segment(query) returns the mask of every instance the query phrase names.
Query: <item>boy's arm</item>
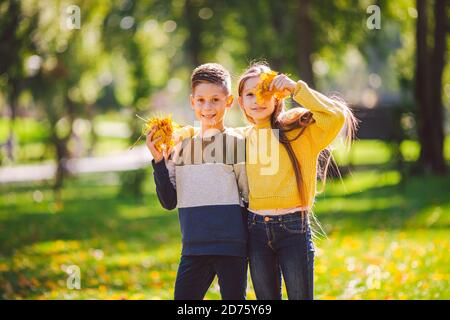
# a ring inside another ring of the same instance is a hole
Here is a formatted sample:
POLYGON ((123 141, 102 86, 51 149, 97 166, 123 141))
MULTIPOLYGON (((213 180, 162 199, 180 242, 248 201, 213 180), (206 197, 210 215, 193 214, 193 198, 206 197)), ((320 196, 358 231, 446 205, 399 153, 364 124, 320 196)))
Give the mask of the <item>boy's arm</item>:
POLYGON ((153 173, 156 186, 156 190, 159 201, 161 203, 162 207, 168 210, 173 210, 177 205, 177 196, 175 184, 175 172, 174 163, 170 160, 166 161, 162 160, 158 162, 152 160, 152 164, 154 171, 153 173))
POLYGON ((248 202, 248 196, 249 192, 248 181, 246 170, 246 136, 250 126, 240 127, 230 129, 236 137, 235 144, 235 163, 233 163, 233 170, 235 175, 239 193, 240 195, 240 200, 244 201, 247 206, 248 202))
POLYGON ((303 81, 299 80, 294 91, 293 99, 312 112, 312 116, 314 120, 310 125, 308 125, 306 130, 310 130, 314 144, 318 151, 325 149, 336 137, 344 125, 345 117, 344 106, 338 101, 331 99, 320 93, 312 89, 303 81))

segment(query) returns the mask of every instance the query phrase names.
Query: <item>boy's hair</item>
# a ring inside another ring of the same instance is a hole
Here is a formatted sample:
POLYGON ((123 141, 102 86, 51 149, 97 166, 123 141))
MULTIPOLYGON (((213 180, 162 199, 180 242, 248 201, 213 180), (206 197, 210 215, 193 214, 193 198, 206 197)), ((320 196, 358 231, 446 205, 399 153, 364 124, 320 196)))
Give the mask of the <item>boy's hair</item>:
POLYGON ((210 83, 222 86, 228 96, 231 92, 231 77, 229 72, 222 65, 215 63, 207 63, 199 66, 193 70, 191 77, 191 88, 193 93, 196 86, 201 83, 210 83))

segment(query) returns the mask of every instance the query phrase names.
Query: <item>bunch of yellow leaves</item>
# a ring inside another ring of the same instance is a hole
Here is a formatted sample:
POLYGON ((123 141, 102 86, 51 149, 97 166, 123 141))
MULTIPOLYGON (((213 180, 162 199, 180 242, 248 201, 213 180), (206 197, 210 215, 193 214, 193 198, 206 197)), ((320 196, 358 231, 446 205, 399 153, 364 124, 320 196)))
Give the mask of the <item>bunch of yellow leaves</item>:
POLYGON ((156 116, 149 119, 145 119, 140 117, 141 116, 135 115, 139 118, 145 122, 142 128, 141 134, 140 136, 130 149, 134 147, 138 143, 142 137, 146 136, 152 129, 153 127, 157 128, 153 135, 152 140, 161 137, 161 139, 156 142, 155 147, 158 151, 168 150, 174 145, 173 134, 174 130, 182 127, 171 119, 171 115, 167 116, 156 116))
POLYGON ((273 96, 280 100, 286 98, 290 93, 286 91, 281 91, 274 88, 270 91, 270 85, 274 79, 278 74, 276 71, 271 71, 269 72, 265 72, 260 74, 260 80, 256 87, 255 92, 256 98, 259 105, 263 104, 265 100, 269 100, 273 96))

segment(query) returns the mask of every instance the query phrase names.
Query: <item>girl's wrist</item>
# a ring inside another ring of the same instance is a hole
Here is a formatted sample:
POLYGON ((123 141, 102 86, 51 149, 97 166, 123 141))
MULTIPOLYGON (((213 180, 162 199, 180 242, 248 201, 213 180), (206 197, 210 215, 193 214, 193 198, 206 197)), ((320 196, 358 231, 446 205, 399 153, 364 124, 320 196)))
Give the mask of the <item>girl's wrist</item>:
POLYGON ((290 80, 288 85, 288 89, 292 94, 295 90, 297 85, 297 82, 296 82, 291 79, 288 80, 290 80))

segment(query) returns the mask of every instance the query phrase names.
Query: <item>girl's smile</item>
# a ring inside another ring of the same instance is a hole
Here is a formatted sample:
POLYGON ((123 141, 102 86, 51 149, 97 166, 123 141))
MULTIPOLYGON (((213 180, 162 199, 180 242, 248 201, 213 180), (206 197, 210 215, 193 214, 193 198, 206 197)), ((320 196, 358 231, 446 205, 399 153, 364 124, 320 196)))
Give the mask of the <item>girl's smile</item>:
POLYGON ((268 107, 260 106, 252 106, 254 107, 250 107, 250 111, 251 110, 254 112, 262 112, 266 110, 267 108, 268 107))

